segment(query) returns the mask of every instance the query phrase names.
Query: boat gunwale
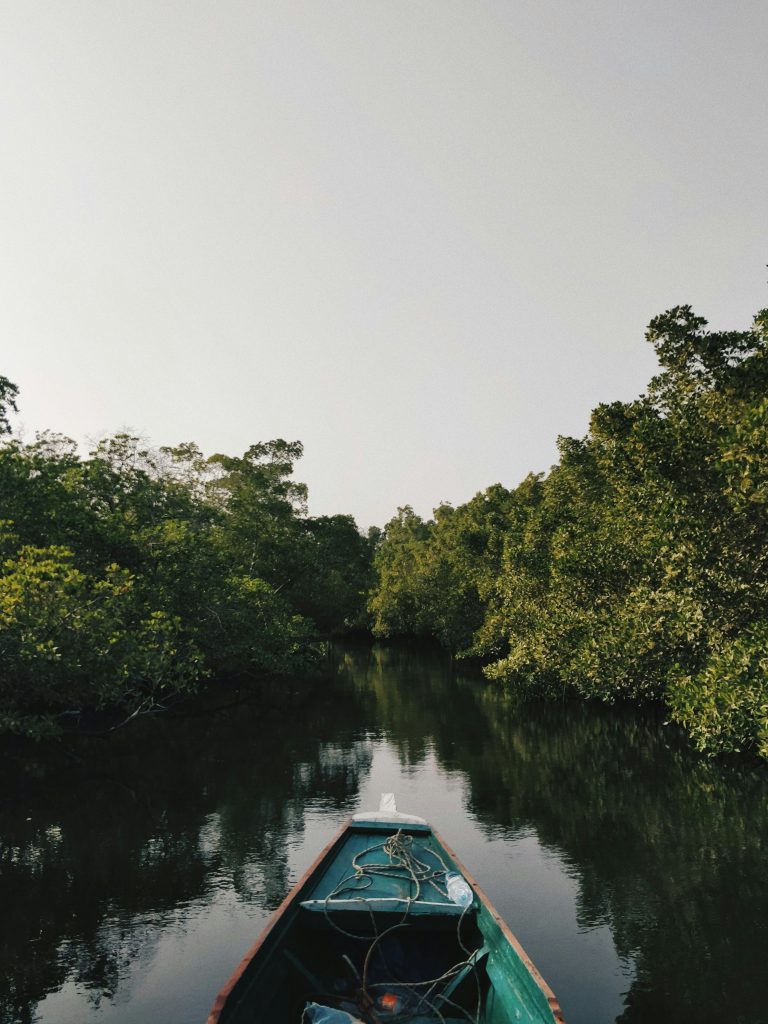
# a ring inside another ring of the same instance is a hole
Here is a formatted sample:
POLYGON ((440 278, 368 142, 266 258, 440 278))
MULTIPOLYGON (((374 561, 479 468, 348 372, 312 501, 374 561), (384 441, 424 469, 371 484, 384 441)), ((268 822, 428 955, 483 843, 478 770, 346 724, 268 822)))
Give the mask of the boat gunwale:
POLYGON ((233 973, 218 994, 205 1024, 218 1024, 228 999, 248 968, 283 915, 295 901, 299 893, 322 864, 339 844, 349 829, 352 821, 351 817, 344 822, 289 892, 279 906, 273 911, 256 940, 243 957, 233 973))
POLYGON ((465 879, 469 882, 481 904, 487 909, 501 930, 503 935, 518 955, 534 981, 538 986, 547 1000, 548 1005, 557 1024, 566 1024, 558 999, 502 916, 497 910, 487 895, 439 832, 433 828, 432 833, 435 838, 450 856, 465 879))
MULTIPOLYGON (((301 891, 353 827, 363 824, 350 817, 342 825, 291 889, 278 907, 271 914, 258 937, 243 957, 233 973, 218 994, 205 1024, 218 1024, 227 1002, 234 989, 282 917, 297 899, 301 891)), ((439 832, 430 825, 428 830, 449 856, 473 889, 480 903, 486 908, 546 999, 556 1024, 566 1024, 557 998, 519 941, 486 894, 439 832)), ((382 827, 387 822, 376 822, 377 826, 382 827)), ((392 820, 391 825, 396 826, 397 822, 392 820)))

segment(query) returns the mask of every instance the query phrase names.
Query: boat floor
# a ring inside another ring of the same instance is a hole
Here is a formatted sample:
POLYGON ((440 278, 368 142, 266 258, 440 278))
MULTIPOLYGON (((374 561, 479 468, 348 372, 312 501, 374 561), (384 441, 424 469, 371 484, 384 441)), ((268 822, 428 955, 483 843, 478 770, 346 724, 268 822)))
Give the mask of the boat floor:
POLYGON ((445 917, 435 919, 398 916, 393 924, 390 914, 356 915, 357 933, 341 931, 336 915, 331 923, 324 916, 304 918, 309 927, 297 928, 282 953, 290 966, 290 988, 295 995, 286 1018, 299 1022, 306 1001, 344 1009, 355 1017, 373 1020, 370 1009, 382 1020, 406 1020, 411 1024, 424 1021, 474 1020, 487 988, 483 955, 468 956, 482 941, 474 926, 468 927, 466 919, 462 927, 463 949, 457 934, 458 917, 447 927, 445 917))

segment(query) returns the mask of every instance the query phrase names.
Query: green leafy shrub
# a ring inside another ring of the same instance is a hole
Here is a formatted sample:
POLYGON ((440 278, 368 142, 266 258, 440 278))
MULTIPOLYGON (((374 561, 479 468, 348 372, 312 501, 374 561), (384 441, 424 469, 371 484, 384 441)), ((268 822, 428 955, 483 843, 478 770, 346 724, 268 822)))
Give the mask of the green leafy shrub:
POLYGON ((768 758, 768 623, 756 623, 741 636, 724 641, 708 660, 701 671, 694 675, 673 675, 667 698, 673 719, 685 727, 700 751, 733 753, 749 751, 768 758))

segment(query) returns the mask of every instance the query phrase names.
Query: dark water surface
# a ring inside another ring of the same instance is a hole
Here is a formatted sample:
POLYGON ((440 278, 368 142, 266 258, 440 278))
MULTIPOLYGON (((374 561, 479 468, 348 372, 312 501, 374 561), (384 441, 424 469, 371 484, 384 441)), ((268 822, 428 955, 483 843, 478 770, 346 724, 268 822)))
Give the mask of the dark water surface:
POLYGON ((106 741, 81 739, 50 752, 41 747, 2 757, 0 784, 0 1021, 53 1024, 203 1024, 215 994, 285 893, 351 811, 377 805, 381 791, 396 791, 400 808, 427 817, 437 826, 496 904, 559 997, 568 1024, 620 1022, 765 1024, 768 974, 768 784, 763 773, 739 772, 700 761, 653 717, 574 706, 516 707, 495 688, 457 674, 439 657, 405 649, 347 647, 336 650, 333 679, 321 685, 291 684, 269 712, 250 702, 211 715, 141 722, 106 741))

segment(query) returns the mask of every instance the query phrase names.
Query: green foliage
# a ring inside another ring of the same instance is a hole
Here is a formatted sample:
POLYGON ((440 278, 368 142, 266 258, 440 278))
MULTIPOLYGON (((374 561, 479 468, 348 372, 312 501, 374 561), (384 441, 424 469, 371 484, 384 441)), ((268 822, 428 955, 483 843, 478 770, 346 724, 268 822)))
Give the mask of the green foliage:
POLYGON ((511 527, 517 508, 516 497, 499 485, 494 485, 460 508, 444 504, 435 510, 434 519, 425 523, 409 506, 399 509, 397 516, 388 523, 378 546, 374 561, 377 582, 369 600, 374 634, 383 637, 411 634, 434 637, 454 653, 467 648, 483 621, 485 602, 493 590, 498 574, 506 529, 511 527))
POLYGON ((713 652, 700 671, 694 675, 672 675, 668 696, 669 704, 675 719, 686 727, 698 748, 703 751, 715 750, 732 753, 751 749, 768 759, 768 622, 758 622, 737 637, 726 640, 713 652))
POLYGON ((386 637, 406 633, 422 634, 428 624, 425 620, 424 609, 425 572, 422 566, 422 554, 426 552, 431 526, 423 522, 410 506, 398 509, 397 515, 385 527, 383 542, 380 546, 374 561, 377 577, 377 586, 369 605, 373 620, 374 635, 386 637))
POLYGON ((159 609, 148 609, 139 598, 135 576, 115 565, 107 566, 102 578, 96 579, 75 568, 73 552, 63 547, 36 548, 23 546, 16 558, 7 560, 0 581, 0 671, 0 704, 4 728, 16 731, 39 730, 41 724, 81 708, 97 709, 119 707, 129 711, 156 706, 168 693, 188 690, 201 675, 202 665, 197 647, 183 637, 180 620, 159 609))
POLYGON ((659 357, 661 371, 637 401, 598 406, 585 439, 560 438, 560 460, 545 479, 530 477, 512 492, 493 488, 457 509, 440 508, 426 524, 406 508, 388 526, 376 558, 377 582, 370 600, 376 633, 432 635, 452 650, 482 656, 488 675, 521 692, 560 695, 568 691, 609 702, 622 700, 666 702, 673 718, 685 726, 700 749, 709 753, 748 750, 767 756, 765 624, 768 611, 768 310, 757 314, 752 331, 711 333, 686 305, 654 318, 646 335, 659 357))
POLYGON ((11 428, 8 419, 8 412, 18 412, 15 399, 18 397, 18 387, 5 377, 0 374, 0 435, 11 433, 11 428))
POLYGON ((368 629, 368 620, 364 610, 368 592, 373 584, 372 561, 378 538, 375 530, 366 537, 359 532, 353 518, 347 515, 336 516, 309 518, 302 522, 303 530, 296 543, 302 554, 302 568, 291 591, 296 607, 326 633, 336 632, 341 628, 368 629))
MULTIPOLYGON (((305 486, 290 479, 302 445, 279 440, 251 446, 240 459, 219 454, 206 459, 194 443, 153 451, 137 437, 123 432, 100 442, 84 460, 69 439, 47 432, 28 445, 12 437, 0 444, 0 728, 41 737, 55 733, 67 719, 102 710, 129 716, 163 707, 167 701, 221 675, 284 674, 311 670, 318 661, 317 628, 328 633, 362 621, 374 542, 360 535, 351 516, 308 518, 305 486)), ((0 377, 0 433, 7 430, 6 410, 15 408, 16 387, 0 377)))

